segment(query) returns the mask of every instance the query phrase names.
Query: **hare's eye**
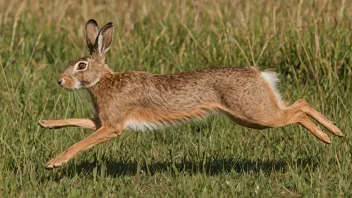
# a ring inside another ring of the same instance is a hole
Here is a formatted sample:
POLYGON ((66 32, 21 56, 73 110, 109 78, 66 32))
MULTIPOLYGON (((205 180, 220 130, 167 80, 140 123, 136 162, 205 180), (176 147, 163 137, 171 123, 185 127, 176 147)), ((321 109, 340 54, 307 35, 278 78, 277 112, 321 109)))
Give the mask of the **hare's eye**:
POLYGON ((81 63, 78 64, 78 70, 83 70, 87 67, 86 63, 81 62, 81 63))

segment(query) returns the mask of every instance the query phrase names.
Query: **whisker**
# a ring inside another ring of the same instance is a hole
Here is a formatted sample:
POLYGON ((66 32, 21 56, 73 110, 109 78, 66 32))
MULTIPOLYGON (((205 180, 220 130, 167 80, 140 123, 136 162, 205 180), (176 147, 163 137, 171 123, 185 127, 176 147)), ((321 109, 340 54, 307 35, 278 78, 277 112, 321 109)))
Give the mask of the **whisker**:
MULTIPOLYGON (((75 93, 77 94, 80 101, 81 106, 85 106, 85 104, 82 98, 79 93, 79 90, 77 89, 75 89, 75 93)), ((81 112, 83 114, 84 114, 84 110, 82 107, 81 112)))
MULTIPOLYGON (((77 94, 77 90, 76 89, 72 89, 73 93, 74 91, 75 99, 77 98, 75 97, 79 94, 77 94)), ((78 101, 77 103, 77 100, 76 100, 75 100, 77 106, 78 101)), ((80 99, 80 98, 79 97, 79 99, 80 99)), ((81 103, 82 103, 82 102, 81 101, 81 103)))
POLYGON ((82 97, 78 90, 76 90, 76 92, 78 96, 81 101, 82 104, 82 101, 84 105, 87 106, 92 116, 94 116, 94 112, 93 114, 91 107, 90 109, 90 106, 86 100, 84 100, 86 99, 82 97))
POLYGON ((73 88, 73 92, 71 93, 73 93, 74 103, 74 108, 71 113, 74 113, 76 110, 77 101, 76 98, 75 91, 73 88))

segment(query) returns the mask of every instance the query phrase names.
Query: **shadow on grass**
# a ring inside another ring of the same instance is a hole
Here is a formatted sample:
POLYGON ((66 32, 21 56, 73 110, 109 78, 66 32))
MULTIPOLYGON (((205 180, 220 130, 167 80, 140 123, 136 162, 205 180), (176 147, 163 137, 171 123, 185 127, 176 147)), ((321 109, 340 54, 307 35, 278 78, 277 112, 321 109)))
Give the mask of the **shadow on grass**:
MULTIPOLYGON (((288 162, 282 161, 276 161, 256 162, 243 160, 238 162, 234 159, 209 159, 200 162, 190 161, 183 161, 178 163, 166 162, 157 162, 149 164, 139 164, 136 162, 117 162, 106 159, 103 159, 102 162, 83 162, 78 165, 69 165, 67 168, 68 171, 64 171, 63 176, 71 177, 82 174, 86 175, 92 173, 95 168, 98 172, 112 177, 125 176, 133 176, 144 171, 145 174, 152 175, 164 172, 170 172, 171 174, 182 173, 196 174, 199 173, 209 175, 217 175, 222 173, 235 172, 242 174, 249 173, 260 173, 269 174, 277 172, 286 172, 288 167, 290 166, 288 162)), ((294 162, 289 163, 299 169, 303 169, 309 165, 311 169, 315 169, 319 165, 310 158, 308 159, 299 159, 294 162)))

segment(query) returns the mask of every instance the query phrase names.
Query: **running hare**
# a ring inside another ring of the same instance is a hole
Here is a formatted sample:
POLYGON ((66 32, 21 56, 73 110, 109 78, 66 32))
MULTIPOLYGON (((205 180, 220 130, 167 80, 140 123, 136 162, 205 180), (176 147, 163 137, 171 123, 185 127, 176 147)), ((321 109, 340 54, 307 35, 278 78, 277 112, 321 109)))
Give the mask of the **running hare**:
POLYGON ((58 84, 67 89, 75 89, 84 88, 88 90, 94 102, 94 106, 97 113, 95 118, 87 119, 38 120, 39 125, 45 128, 59 128, 68 126, 92 129, 97 131, 85 139, 75 144, 67 150, 46 163, 47 168, 59 167, 79 153, 95 145, 120 135, 124 129, 139 130, 152 130, 179 123, 183 121, 202 118, 212 112, 219 111, 225 114, 236 123, 250 128, 261 129, 279 127, 295 123, 299 123, 324 143, 330 143, 330 138, 324 133, 307 116, 314 119, 335 135, 344 136, 339 128, 304 100, 300 99, 290 106, 285 105, 275 87, 278 80, 276 74, 271 71, 260 71, 257 67, 235 68, 227 68, 205 69, 165 75, 152 74, 144 72, 134 72, 114 73, 104 62, 105 54, 111 45, 113 38, 113 29, 114 25, 110 22, 99 31, 96 21, 92 19, 85 24, 87 44, 91 54, 81 58, 71 63, 58 79, 58 84))

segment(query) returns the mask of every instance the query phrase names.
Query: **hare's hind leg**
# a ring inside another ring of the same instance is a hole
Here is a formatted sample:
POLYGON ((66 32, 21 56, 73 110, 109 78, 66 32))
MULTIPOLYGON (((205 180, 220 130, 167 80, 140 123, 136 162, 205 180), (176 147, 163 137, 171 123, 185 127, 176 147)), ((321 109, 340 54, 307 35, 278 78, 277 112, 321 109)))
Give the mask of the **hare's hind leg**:
POLYGON ((311 107, 307 101, 300 99, 290 106, 283 110, 284 112, 281 117, 277 118, 274 123, 274 127, 284 126, 289 124, 298 123, 305 127, 307 129, 320 140, 326 143, 331 143, 330 139, 327 134, 323 133, 320 128, 313 123, 307 116, 307 115, 311 117, 327 128, 330 131, 334 134, 339 136, 343 136, 339 128, 335 125, 323 115, 311 107))
POLYGON ((235 113, 231 111, 225 111, 229 113, 231 119, 238 124, 251 128, 260 129, 271 128, 275 128, 285 126, 290 124, 299 123, 307 129, 320 140, 326 143, 331 143, 330 139, 327 134, 321 131, 318 126, 311 122, 303 110, 301 110, 301 107, 295 103, 295 104, 283 110, 279 108, 272 107, 271 109, 267 109, 268 114, 267 112, 266 117, 264 112, 254 116, 251 120, 247 119, 238 119, 238 117, 235 113))
POLYGON ((46 163, 45 167, 48 168, 52 168, 59 167, 61 166, 72 158, 79 153, 97 144, 104 142, 121 134, 121 131, 116 131, 116 129, 107 126, 103 126, 100 128, 95 132, 83 140, 75 144, 57 156, 46 163))
POLYGON ((312 133, 312 134, 325 143, 331 143, 331 141, 328 135, 321 131, 321 129, 310 120, 309 119, 303 111, 299 109, 288 109, 290 110, 286 110, 286 115, 287 117, 280 119, 277 124, 284 126, 289 124, 298 123, 300 124, 312 133), (280 123, 280 121, 283 121, 284 119, 284 122, 280 123), (288 117, 291 119, 287 120, 287 118, 288 117))
POLYGON ((54 120, 39 120, 38 123, 40 126, 44 128, 55 129, 66 127, 77 127, 95 130, 99 128, 100 126, 100 122, 98 118, 92 118, 90 119, 72 119, 54 120))
POLYGON ((341 131, 335 124, 335 123, 326 118, 325 116, 316 110, 306 101, 302 99, 300 99, 293 105, 295 105, 299 108, 305 113, 312 118, 321 124, 332 133, 337 136, 343 136, 342 132, 341 131))

